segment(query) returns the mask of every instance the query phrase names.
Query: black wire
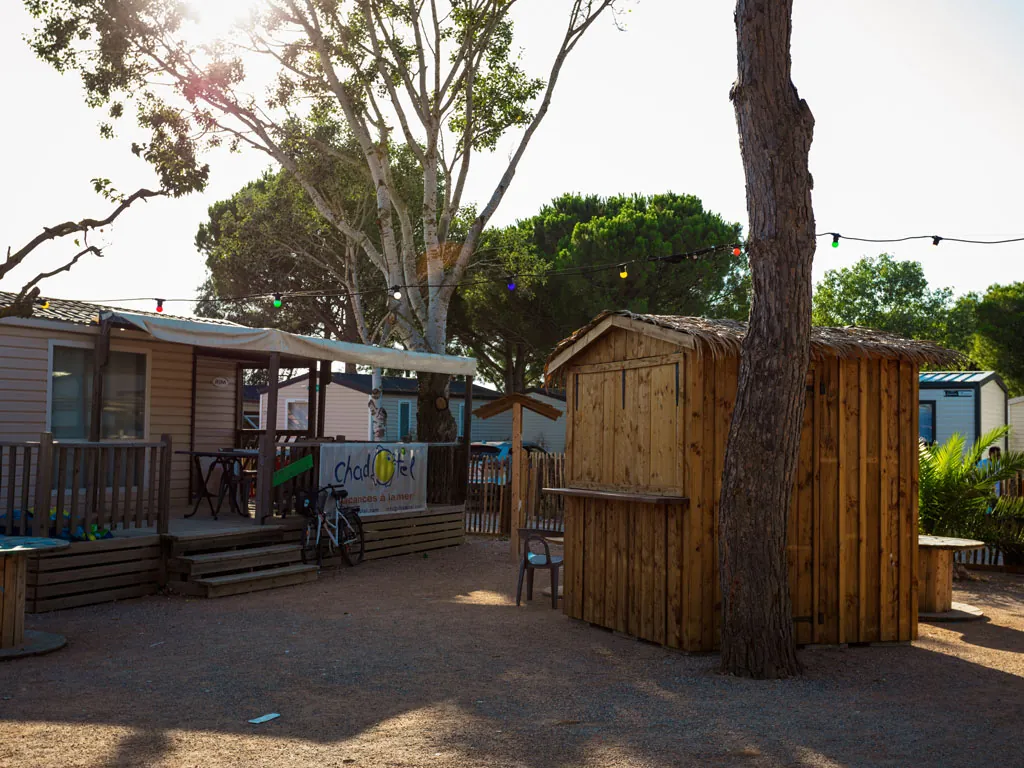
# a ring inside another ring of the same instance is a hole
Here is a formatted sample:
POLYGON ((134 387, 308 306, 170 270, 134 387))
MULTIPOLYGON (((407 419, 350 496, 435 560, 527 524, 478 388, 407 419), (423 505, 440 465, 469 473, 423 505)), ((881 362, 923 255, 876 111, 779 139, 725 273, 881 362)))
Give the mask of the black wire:
MULTIPOLYGON (((217 304, 269 298, 278 292, 283 299, 308 298, 324 298, 369 295, 392 292, 397 289, 418 289, 451 287, 465 287, 484 284, 504 282, 511 278, 582 275, 615 269, 639 263, 664 262, 678 263, 687 260, 695 260, 701 256, 722 250, 742 247, 738 242, 704 247, 690 252, 650 258, 641 258, 596 265, 587 265, 535 272, 509 272, 506 276, 451 283, 406 285, 402 284, 353 292, 332 290, 307 290, 291 292, 279 291, 271 293, 267 292, 235 297, 198 298, 162 298, 163 303, 180 302, 208 302, 217 304)), ((136 297, 130 298, 83 300, 92 303, 144 301, 157 301, 159 297, 136 297)))
POLYGON ((1024 237, 996 240, 977 240, 929 235, 921 235, 881 239, 855 237, 842 235, 836 232, 816 233, 816 237, 830 237, 860 242, 877 243, 893 243, 917 240, 947 241, 971 244, 986 245, 1003 244, 1017 242, 1024 242, 1024 237))

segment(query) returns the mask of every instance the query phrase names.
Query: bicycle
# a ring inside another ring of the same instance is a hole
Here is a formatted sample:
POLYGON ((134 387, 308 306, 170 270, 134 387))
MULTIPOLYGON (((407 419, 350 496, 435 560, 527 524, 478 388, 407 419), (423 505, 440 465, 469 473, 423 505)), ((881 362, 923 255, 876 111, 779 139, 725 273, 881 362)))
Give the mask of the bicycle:
POLYGON ((327 485, 314 492, 305 492, 299 495, 298 506, 300 513, 307 517, 301 540, 301 553, 303 563, 315 562, 322 567, 324 559, 333 557, 338 551, 349 566, 355 566, 364 559, 364 537, 362 523, 358 514, 358 507, 343 506, 342 501, 349 493, 337 485, 327 485), (334 501, 333 510, 329 508, 329 500, 334 501))

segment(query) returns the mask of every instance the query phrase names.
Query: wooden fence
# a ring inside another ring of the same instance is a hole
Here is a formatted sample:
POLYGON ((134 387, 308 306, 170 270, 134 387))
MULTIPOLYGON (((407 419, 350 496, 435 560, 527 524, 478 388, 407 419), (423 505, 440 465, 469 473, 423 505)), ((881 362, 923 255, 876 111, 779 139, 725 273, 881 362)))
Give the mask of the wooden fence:
POLYGON ((565 497, 542 494, 542 489, 546 487, 565 487, 565 455, 530 452, 527 456, 528 460, 525 464, 528 473, 525 494, 525 527, 554 532, 564 532, 565 497))
POLYGON ((1000 484, 1000 491, 1002 495, 1017 497, 1024 496, 1024 473, 1018 473, 1015 477, 1000 484))
MULTIPOLYGON (((509 459, 500 460, 493 456, 475 456, 472 465, 468 499, 466 503, 466 531, 470 533, 509 536, 512 528, 511 491, 511 463, 509 459)), ((544 454, 537 452, 528 452, 523 464, 526 476, 523 482, 524 527, 556 532, 564 531, 564 498, 545 495, 541 492, 543 487, 562 487, 564 483, 565 461, 564 454, 544 454)))
POLYGON ((80 442, 57 442, 46 432, 37 443, 0 441, 0 533, 8 535, 77 537, 93 528, 113 530, 156 526, 159 533, 166 532, 169 518, 172 442, 166 434, 159 442, 117 441, 96 443, 80 442))
POLYGON ((465 529, 467 533, 498 535, 509 535, 511 515, 511 464, 508 459, 500 460, 496 456, 484 455, 476 455, 471 462, 465 513, 465 529))

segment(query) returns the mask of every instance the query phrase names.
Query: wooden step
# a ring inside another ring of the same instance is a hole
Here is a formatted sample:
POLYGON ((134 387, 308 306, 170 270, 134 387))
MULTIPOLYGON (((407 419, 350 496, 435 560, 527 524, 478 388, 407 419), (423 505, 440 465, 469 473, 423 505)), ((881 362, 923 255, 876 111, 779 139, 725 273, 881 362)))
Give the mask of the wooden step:
POLYGON ((316 580, 318 569, 316 565, 308 565, 298 564, 251 572, 220 576, 214 576, 192 580, 192 584, 204 591, 206 597, 213 598, 303 583, 316 580))
POLYGON ((171 558, 168 563, 168 571, 195 576, 215 574, 252 568, 262 568, 267 566, 298 563, 301 559, 301 546, 297 544, 275 544, 273 545, 187 555, 171 558))
POLYGON ((252 527, 247 529, 233 529, 225 531, 213 531, 196 534, 170 536, 170 556, 176 557, 207 552, 223 551, 248 546, 266 546, 283 542, 283 531, 279 526, 252 527))

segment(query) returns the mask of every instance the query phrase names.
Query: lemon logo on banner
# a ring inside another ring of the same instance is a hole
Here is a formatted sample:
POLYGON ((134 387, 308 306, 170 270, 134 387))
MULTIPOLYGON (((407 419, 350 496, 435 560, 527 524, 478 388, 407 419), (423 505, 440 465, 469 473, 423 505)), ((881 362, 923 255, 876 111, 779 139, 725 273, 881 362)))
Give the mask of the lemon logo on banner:
POLYGON ((389 485, 394 476, 396 469, 396 465, 390 451, 386 449, 380 448, 377 452, 374 459, 374 474, 379 484, 386 486, 389 485))

